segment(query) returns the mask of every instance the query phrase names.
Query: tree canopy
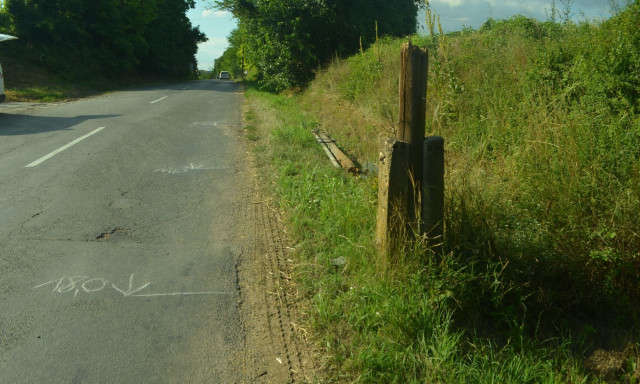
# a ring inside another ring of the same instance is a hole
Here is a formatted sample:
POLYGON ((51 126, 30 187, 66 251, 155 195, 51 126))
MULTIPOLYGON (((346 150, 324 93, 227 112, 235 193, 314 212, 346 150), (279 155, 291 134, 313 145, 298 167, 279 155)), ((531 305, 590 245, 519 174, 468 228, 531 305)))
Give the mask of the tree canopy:
POLYGON ((365 47, 374 42, 378 35, 403 36, 415 33, 417 24, 417 11, 422 0, 221 0, 215 2, 218 8, 229 11, 238 19, 238 30, 234 34, 235 41, 230 41, 232 50, 240 42, 243 46, 245 58, 258 68, 263 76, 262 85, 276 90, 303 85, 311 79, 314 70, 330 61, 332 57, 352 54, 358 50, 361 44, 365 47))
POLYGON ((20 37, 20 54, 49 67, 54 71, 64 73, 71 77, 87 78, 97 76, 115 79, 133 75, 147 74, 165 77, 184 76, 195 66, 195 55, 198 43, 206 41, 206 37, 197 27, 193 27, 186 15, 187 11, 195 6, 195 0, 5 0, 5 7, 0 12, 0 30, 20 37))

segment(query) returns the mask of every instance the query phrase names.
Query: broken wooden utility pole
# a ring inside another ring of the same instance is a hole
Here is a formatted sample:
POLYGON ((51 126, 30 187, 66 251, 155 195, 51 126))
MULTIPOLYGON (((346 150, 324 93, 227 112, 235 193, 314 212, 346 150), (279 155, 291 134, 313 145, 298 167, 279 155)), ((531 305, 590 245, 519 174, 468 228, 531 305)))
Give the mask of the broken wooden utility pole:
POLYGON ((341 166, 338 162, 336 158, 327 145, 326 141, 320 136, 320 132, 318 130, 314 130, 311 132, 315 135, 316 140, 327 155, 327 156, 333 165, 334 167, 338 168, 341 166))
POLYGON ((356 175, 359 173, 359 170, 353 161, 335 144, 335 140, 331 139, 326 133, 320 131, 319 135, 320 137, 328 147, 331 152, 340 165, 347 171, 356 175))
POLYGON ((406 141, 409 145, 409 159, 408 170, 410 177, 409 194, 407 204, 408 223, 416 228, 421 228, 421 223, 416 222, 420 218, 418 199, 421 190, 422 182, 423 156, 423 143, 425 135, 427 77, 428 69, 428 56, 426 48, 422 48, 412 45, 410 41, 403 44, 401 52, 401 64, 399 94, 399 120, 396 135, 397 140, 406 141))
POLYGON ((395 139, 389 139, 384 143, 380 158, 378 209, 376 240, 379 252, 386 257, 398 251, 397 246, 403 237, 421 229, 423 225, 419 222, 421 206, 418 202, 421 193, 423 173, 423 143, 425 134, 427 74, 428 65, 427 50, 414 46, 409 42, 402 45, 399 93, 399 119, 395 139))
POLYGON ((325 152, 334 166, 336 167, 340 167, 357 176, 360 172, 359 168, 355 164, 335 143, 335 141, 325 133, 318 130, 312 130, 313 133, 317 141, 325 152))

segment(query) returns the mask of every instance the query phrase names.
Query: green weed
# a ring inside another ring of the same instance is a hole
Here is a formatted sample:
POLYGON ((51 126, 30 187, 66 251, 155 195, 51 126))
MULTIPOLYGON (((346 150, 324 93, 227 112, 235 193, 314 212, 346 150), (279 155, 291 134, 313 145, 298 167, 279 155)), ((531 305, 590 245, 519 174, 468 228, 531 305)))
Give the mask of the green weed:
POLYGON ((541 22, 521 17, 488 22, 478 31, 414 38, 414 42, 430 47, 430 77, 428 89, 427 133, 446 137, 446 198, 444 254, 436 258, 414 243, 396 260, 382 261, 373 248, 376 194, 375 179, 355 179, 330 167, 308 131, 321 126, 362 163, 377 162, 380 138, 394 134, 400 40, 380 40, 375 47, 323 70, 302 95, 278 95, 249 91, 247 97, 260 138, 256 146, 273 171, 271 183, 292 228, 300 264, 297 269, 302 291, 311 308, 309 320, 325 356, 330 378, 336 382, 393 383, 589 383, 636 380, 638 321, 640 302, 637 277, 640 273, 640 183, 640 105, 639 4, 634 3, 607 22, 582 24, 541 22), (595 369, 584 361, 600 348, 623 352, 627 365, 595 369), (605 371, 617 374, 613 380, 605 371))
POLYGON ((24 88, 20 89, 7 91, 7 96, 10 101, 27 100, 33 100, 43 102, 49 102, 62 101, 68 98, 66 94, 61 92, 56 89, 51 90, 46 88, 24 88))

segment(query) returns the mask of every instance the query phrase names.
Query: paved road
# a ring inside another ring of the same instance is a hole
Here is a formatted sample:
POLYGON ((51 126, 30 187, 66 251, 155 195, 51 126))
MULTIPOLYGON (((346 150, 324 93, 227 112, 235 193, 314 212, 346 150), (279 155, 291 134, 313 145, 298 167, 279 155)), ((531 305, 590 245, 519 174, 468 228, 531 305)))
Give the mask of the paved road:
POLYGON ((93 99, 47 106, 0 105, 0 383, 239 383, 238 353, 243 348, 243 335, 239 317, 236 265, 242 246, 238 233, 246 195, 240 145, 242 93, 236 83, 216 81, 198 81, 116 93, 93 99))

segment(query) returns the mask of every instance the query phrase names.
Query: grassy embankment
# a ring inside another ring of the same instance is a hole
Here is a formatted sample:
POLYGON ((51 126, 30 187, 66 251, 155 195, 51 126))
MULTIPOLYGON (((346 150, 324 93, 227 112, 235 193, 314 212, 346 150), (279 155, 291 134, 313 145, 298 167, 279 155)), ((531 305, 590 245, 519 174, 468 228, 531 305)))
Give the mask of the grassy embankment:
POLYGON ((5 91, 9 102, 21 101, 44 102, 51 102, 75 99, 102 93, 109 89, 113 89, 114 85, 98 79, 90 82, 82 82, 66 79, 39 66, 31 63, 23 58, 15 57, 6 47, 0 54, 0 60, 5 76, 5 91))
POLYGON ((64 100, 69 90, 69 86, 58 80, 50 74, 35 66, 26 64, 20 60, 3 56, 0 63, 2 64, 5 75, 5 91, 8 102, 23 101, 53 101, 64 100))
POLYGON ((640 378, 639 328, 640 312, 640 116, 640 4, 636 3, 601 25, 542 23, 523 18, 487 23, 481 30, 440 37, 413 37, 414 43, 430 47, 427 132, 446 138, 446 231, 443 256, 412 243, 398 259, 383 263, 373 248, 377 186, 375 178, 357 179, 331 167, 309 131, 320 125, 361 162, 377 162, 379 137, 393 135, 396 118, 400 41, 382 40, 361 55, 333 63, 301 95, 273 95, 250 89, 247 93, 247 133, 266 168, 266 173, 292 228, 298 264, 293 275, 307 307, 305 311, 330 381, 381 383, 532 383, 637 382, 640 378), (342 256, 348 263, 335 266, 342 256))

